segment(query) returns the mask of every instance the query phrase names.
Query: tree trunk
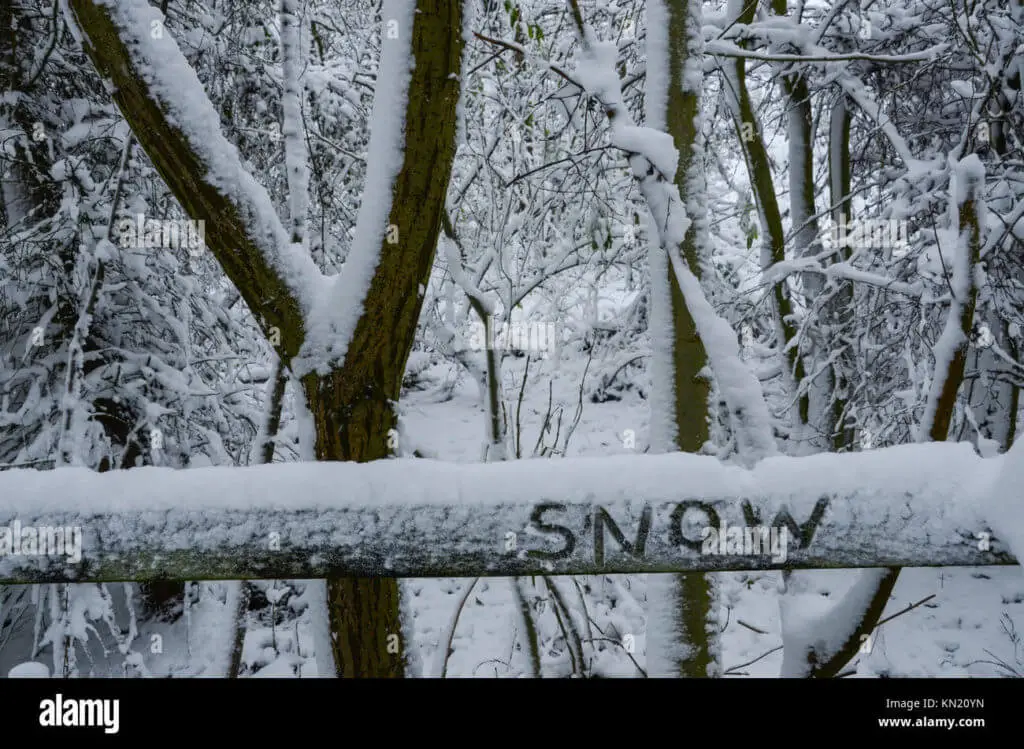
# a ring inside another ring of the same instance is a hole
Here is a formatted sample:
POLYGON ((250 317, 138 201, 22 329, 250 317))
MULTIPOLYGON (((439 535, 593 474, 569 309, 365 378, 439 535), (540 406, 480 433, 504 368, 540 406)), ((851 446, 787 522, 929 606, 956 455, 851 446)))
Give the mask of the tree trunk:
MULTIPOLYGON (((704 194, 703 141, 699 127, 703 49, 693 30, 701 28, 702 17, 700 0, 653 0, 648 7, 649 34, 666 33, 653 27, 667 28, 667 59, 659 61, 658 68, 665 65, 666 81, 649 80, 649 87, 666 86, 664 112, 652 112, 651 124, 663 127, 672 137, 680 156, 675 181, 692 223, 679 247, 689 269, 700 279, 707 241, 704 194)), ((703 372, 709 363, 706 352, 670 262, 651 262, 651 271, 664 277, 652 285, 652 307, 665 304, 666 310, 654 316, 666 322, 670 337, 668 350, 654 352, 665 359, 662 374, 671 374, 671 380, 660 386, 671 390, 660 400, 667 412, 653 417, 662 421, 662 434, 655 437, 654 449, 699 453, 709 438, 708 405, 710 386, 703 372)), ((653 578, 648 583, 649 618, 667 618, 660 628, 669 627, 661 636, 674 638, 675 642, 657 642, 658 632, 653 632, 648 650, 648 672, 650 676, 707 677, 716 673, 717 635, 715 581, 711 574, 690 573, 671 576, 663 586, 653 578)), ((652 93, 653 101, 659 100, 662 92, 652 93)))
MULTIPOLYGON (((389 243, 395 232, 389 227, 354 331, 342 362, 329 362, 325 371, 301 375, 300 381, 315 427, 316 460, 369 461, 388 457, 403 372, 412 343, 433 258, 455 149, 456 115, 463 44, 461 0, 417 0, 411 14, 412 28, 403 28, 390 17, 383 18, 382 33, 386 42, 411 43, 412 66, 406 102, 403 163, 392 185, 389 225, 397 229, 399 242, 389 243)), ((206 220, 206 243, 276 348, 283 367, 289 367, 305 341, 308 322, 304 315, 303 283, 313 264, 299 261, 281 245, 289 237, 274 217, 263 216, 265 201, 263 189, 226 190, 201 145, 192 142, 167 114, 176 106, 189 106, 175 84, 148 67, 136 45, 126 45, 139 20, 115 7, 100 6, 91 0, 68 0, 83 35, 85 50, 101 74, 113 83, 113 97, 139 141, 190 218, 206 220), (152 86, 155 78, 163 84, 158 95, 152 86)), ((336 669, 339 676, 400 677, 404 672, 397 580, 385 578, 329 580, 328 601, 336 669)), ((403 85, 406 81, 378 82, 378 86, 403 85)))
MULTIPOLYGON (((837 452, 851 449, 855 438, 854 431, 848 424, 846 412, 850 386, 848 377, 855 367, 855 341, 849 336, 849 327, 854 314, 854 296, 852 283, 845 283, 828 304, 826 312, 829 337, 833 339, 833 345, 845 348, 833 368, 832 380, 836 391, 833 404, 831 449, 837 452)), ((851 165, 850 142, 851 114, 844 95, 834 104, 829 117, 829 193, 832 209, 832 226, 847 226, 852 220, 851 199, 851 165)), ((850 246, 837 247, 835 260, 842 263, 852 255, 850 246)))
MULTIPOLYGON (((419 0, 412 33, 412 54, 415 64, 409 86, 405 123, 405 160, 393 186, 389 225, 397 227, 399 243, 383 242, 378 266, 342 366, 325 376, 311 373, 301 382, 316 428, 316 460, 369 461, 388 457, 393 451, 388 445, 398 420, 393 406, 398 400, 407 358, 412 347, 423 299, 420 289, 427 285, 434 257, 455 150, 456 114, 463 43, 460 0, 419 0)), ((328 580, 328 602, 336 668, 340 677, 402 677, 405 661, 402 639, 398 580, 390 578, 328 580)))
MULTIPOLYGON (((761 218, 763 240, 761 258, 762 270, 785 260, 785 234, 782 216, 772 177, 771 164, 759 121, 746 82, 746 59, 737 57, 731 68, 724 68, 732 77, 731 94, 738 137, 761 218)), ((794 311, 785 279, 772 283, 773 313, 777 349, 783 366, 786 384, 792 395, 796 395, 806 373, 797 345, 790 348, 789 343, 797 337, 797 329, 792 317, 794 311)), ((792 416, 793 426, 799 433, 806 425, 810 402, 804 393, 796 401, 792 416)), ((744 0, 736 21, 741 24, 752 24, 759 0, 744 0)), ((739 46, 747 46, 741 41, 739 46)))

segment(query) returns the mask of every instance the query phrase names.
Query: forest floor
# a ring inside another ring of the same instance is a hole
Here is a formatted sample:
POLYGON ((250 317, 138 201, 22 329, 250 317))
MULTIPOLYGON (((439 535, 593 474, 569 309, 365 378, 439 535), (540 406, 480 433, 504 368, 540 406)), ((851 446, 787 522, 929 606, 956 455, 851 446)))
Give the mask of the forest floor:
MULTIPOLYGON (((851 676, 1024 676, 1024 575, 1018 567, 980 568, 904 569, 882 618, 899 614, 876 630, 868 652, 858 655, 851 676), (924 599, 930 600, 904 613, 898 613, 924 599)), ((413 673, 430 676, 499 678, 529 676, 532 670, 514 581, 506 578, 418 579, 403 582, 412 617, 410 652, 413 673), (456 611, 458 619, 447 664, 440 658, 456 611), (474 586, 460 609, 467 585, 474 586)), ((556 588, 569 605, 583 645, 584 663, 574 664, 544 578, 522 578, 519 588, 532 611, 539 641, 542 676, 581 674, 608 677, 639 677, 645 664, 647 575, 609 575, 554 579, 556 588)), ((782 659, 777 573, 718 573, 723 671, 730 677, 778 677, 782 659)), ((449 388, 453 372, 443 363, 424 371, 423 389, 411 390, 402 401, 403 430, 409 446, 428 450, 432 457, 452 461, 480 461, 484 432, 484 416, 476 386, 466 378, 449 388)), ((259 676, 316 676, 310 616, 292 612, 285 597, 280 622, 271 627, 266 608, 252 614, 243 649, 244 674, 259 676)), ((584 396, 579 422, 565 451, 568 456, 611 455, 645 449, 649 404, 632 389, 617 399, 595 404, 584 396), (626 430, 633 430, 637 445, 629 447, 626 430)), ((548 409, 548 381, 555 412, 561 405, 563 438, 579 404, 582 367, 552 358, 533 366, 520 410, 523 458, 531 456, 548 409)), ((141 627, 133 647, 143 655, 147 673, 154 676, 189 676, 189 618, 183 615, 171 623, 151 622, 141 627)), ((82 675, 124 676, 123 657, 101 624, 78 659, 82 675)), ((837 599, 852 575, 846 571, 812 572, 821 605, 837 599)), ((506 360, 505 398, 514 424, 523 359, 506 360)), ((0 673, 6 674, 12 654, 27 652, 34 627, 26 620, 0 656, 0 673)), ((45 651, 36 659, 52 665, 52 655, 45 651)), ((122 586, 112 586, 114 596, 123 598, 122 586)), ((193 630, 191 648, 202 636, 193 630)))
MULTIPOLYGON (((883 623, 852 667, 858 676, 1009 676, 1024 676, 1024 575, 1018 567, 904 569, 883 616, 883 620, 932 595, 928 601, 883 623)), ((717 573, 724 628, 721 638, 723 670, 730 676, 778 677, 782 661, 777 573, 717 573)), ((484 579, 477 583, 461 612, 447 668, 449 676, 516 676, 529 673, 529 660, 524 653, 521 620, 510 580, 484 579)), ((426 444, 443 460, 479 460, 485 418, 473 383, 457 388, 451 401, 436 404, 422 393, 410 393, 405 410, 406 427, 414 444, 426 444)), ((567 450, 568 455, 607 455, 631 452, 623 444, 624 431, 634 429, 641 451, 647 428, 648 403, 631 392, 621 400, 592 404, 584 397, 581 419, 567 450)), ((645 575, 578 578, 591 586, 592 624, 609 634, 633 635, 636 662, 643 667, 645 575)), ((418 580, 413 582, 416 643, 426 674, 438 674, 439 639, 444 637, 467 580, 418 580)), ((547 408, 547 382, 528 386, 522 409, 523 442, 533 448, 547 408)), ((615 643, 598 642, 590 673, 609 676, 639 676, 632 659, 615 643)), ((555 646, 542 654, 545 676, 570 673, 569 659, 550 608, 537 601, 543 631, 553 634, 555 646)), ((578 397, 579 374, 569 369, 553 373, 554 403, 563 403, 571 420, 578 397)), ((811 572, 819 589, 834 601, 853 576, 848 570, 811 572)), ((506 377, 506 396, 514 409, 518 393, 518 379, 506 377)), ((547 598, 542 585, 525 584, 542 600, 547 598)), ((570 578, 560 578, 561 590, 570 590, 570 578)))

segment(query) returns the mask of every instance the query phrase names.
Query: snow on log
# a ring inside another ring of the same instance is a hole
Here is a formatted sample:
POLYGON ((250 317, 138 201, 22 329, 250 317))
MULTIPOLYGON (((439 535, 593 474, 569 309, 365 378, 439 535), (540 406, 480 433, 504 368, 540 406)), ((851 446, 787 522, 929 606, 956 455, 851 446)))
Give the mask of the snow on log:
POLYGON ((148 467, 99 474, 78 468, 0 471, 0 583, 174 579, 320 578, 329 575, 406 577, 667 572, 680 571, 1016 564, 997 528, 989 527, 977 509, 996 483, 1004 457, 979 459, 968 444, 936 443, 900 446, 859 453, 766 458, 750 471, 704 455, 670 454, 459 464, 417 459, 384 460, 371 463, 298 463, 232 468, 171 469, 148 467))

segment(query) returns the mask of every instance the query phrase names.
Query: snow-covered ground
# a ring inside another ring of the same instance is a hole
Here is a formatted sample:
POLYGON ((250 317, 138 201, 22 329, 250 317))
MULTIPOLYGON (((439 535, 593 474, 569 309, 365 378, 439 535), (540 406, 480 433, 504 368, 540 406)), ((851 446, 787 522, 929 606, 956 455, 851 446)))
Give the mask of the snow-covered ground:
MULTIPOLYGON (((882 619, 934 595, 923 604, 883 624, 856 662, 858 676, 1003 676, 1024 674, 1024 642, 1014 640, 1015 633, 1024 633, 1024 574, 1018 566, 977 568, 905 569, 901 574, 882 619)), ((448 676, 517 676, 527 669, 527 659, 521 650, 521 627, 511 584, 507 579, 485 579, 477 582, 459 617, 447 670, 448 676)), ((726 676, 776 677, 780 673, 782 653, 776 573, 718 573, 728 612, 719 618, 728 623, 722 635, 722 667, 726 676)), ((468 383, 447 403, 420 402, 415 392, 409 399, 404 416, 412 441, 427 444, 446 460, 477 460, 484 419, 473 386, 468 383)), ((622 436, 628 428, 643 436, 647 430, 648 403, 638 398, 596 404, 585 402, 581 421, 569 449, 572 455, 605 455, 625 453, 622 436)), ((417 580, 408 582, 414 604, 416 646, 431 676, 451 620, 469 580, 417 580)), ((645 576, 617 576, 577 578, 608 599, 605 609, 593 618, 609 617, 612 607, 623 610, 615 618, 620 624, 619 635, 634 634, 636 662, 643 668, 645 576)), ((595 661, 595 670, 606 676, 639 676, 637 668, 620 647, 604 642, 607 647, 595 661)), ((527 433, 535 438, 546 402, 546 388, 533 387, 527 433)), ((572 401, 573 377, 567 376, 555 382, 563 388, 562 398, 572 401)), ((815 572, 826 581, 842 572, 815 572)), ((560 578, 560 584, 573 590, 572 578, 560 578)))
MULTIPOLYGON (((856 676, 1004 676, 1024 674, 1024 643, 1017 638, 1024 629, 1024 575, 1018 567, 904 569, 887 606, 882 623, 856 660, 856 676)), ((466 579, 415 579, 402 581, 411 617, 410 661, 414 673, 429 676, 497 678, 531 675, 531 663, 515 580, 507 578, 466 579), (449 637, 452 647, 446 663, 442 655, 449 637)), ((578 673, 609 677, 640 677, 645 666, 647 576, 608 575, 549 578, 520 579, 517 589, 534 612, 543 676, 562 676, 578 673), (561 595, 581 637, 583 664, 574 664, 575 652, 562 635, 553 591, 561 595)), ((728 678, 779 676, 782 660, 777 573, 718 573, 722 607, 722 670, 728 678)), ((262 606, 251 613, 242 653, 243 676, 316 676, 314 624, 300 582, 259 584, 262 606)), ((101 628, 90 636, 90 648, 78 658, 83 676, 193 676, 212 635, 202 629, 201 609, 193 609, 170 624, 153 621, 141 627, 133 645, 142 666, 127 669, 113 639, 101 628)), ((443 461, 478 462, 484 433, 484 415, 475 385, 466 377, 444 401, 430 388, 410 392, 403 403, 403 422, 409 444, 428 449, 443 461)), ((622 400, 593 403, 585 397, 578 426, 568 447, 568 456, 616 455, 645 449, 649 404, 632 392, 622 400), (637 436, 634 447, 627 438, 630 429, 637 436)), ((526 388, 521 415, 522 443, 532 449, 548 407, 547 378, 537 378, 526 388)), ((551 364, 554 403, 576 408, 581 371, 551 364)), ((811 573, 829 597, 821 596, 822 606, 837 598, 841 588, 833 584, 842 572, 824 571, 811 573)), ((517 397, 521 365, 506 361, 506 397, 517 397)), ((33 624, 27 622, 14 637, 30 641, 33 624)), ((110 585, 113 597, 124 597, 124 586, 110 585)), ((4 653, 26 652, 13 641, 4 653)), ((15 664, 3 662, 4 673, 15 664)))

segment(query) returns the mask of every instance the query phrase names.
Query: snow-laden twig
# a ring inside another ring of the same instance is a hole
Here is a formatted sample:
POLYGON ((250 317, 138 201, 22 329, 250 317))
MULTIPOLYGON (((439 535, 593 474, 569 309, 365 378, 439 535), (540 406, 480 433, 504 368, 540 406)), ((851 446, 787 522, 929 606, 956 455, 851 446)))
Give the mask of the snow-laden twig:
POLYGON ((308 188, 309 174, 308 149, 304 134, 302 110, 302 83, 300 78, 303 67, 300 22, 296 0, 281 0, 280 6, 281 44, 281 55, 284 83, 282 97, 282 122, 281 131, 284 144, 290 217, 291 243, 301 246, 305 240, 307 215, 309 199, 308 188))
POLYGON ((445 678, 447 674, 448 661, 452 653, 452 644, 457 626, 463 609, 479 578, 474 578, 465 587, 462 595, 457 603, 450 620, 440 640, 443 647, 437 654, 438 664, 435 669, 436 678, 445 678))
POLYGON ((948 45, 942 44, 920 52, 901 55, 879 55, 864 53, 831 53, 824 50, 798 54, 774 53, 763 53, 745 49, 725 40, 710 40, 707 45, 707 52, 712 55, 721 57, 749 59, 774 62, 847 62, 857 60, 868 61, 883 64, 893 64, 926 62, 934 60, 935 56, 945 51, 948 45))

